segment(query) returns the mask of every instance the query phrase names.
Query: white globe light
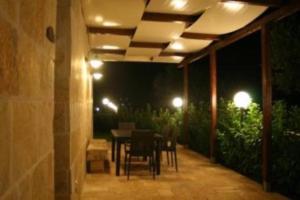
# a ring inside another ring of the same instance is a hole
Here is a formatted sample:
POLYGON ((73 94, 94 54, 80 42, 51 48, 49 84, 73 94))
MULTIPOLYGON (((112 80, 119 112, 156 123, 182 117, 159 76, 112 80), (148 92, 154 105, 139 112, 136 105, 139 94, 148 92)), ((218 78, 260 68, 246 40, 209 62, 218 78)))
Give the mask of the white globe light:
POLYGON ((96 80, 98 80, 102 78, 104 76, 100 73, 93 73, 93 78, 96 80))
POLYGON ((182 98, 179 97, 175 97, 177 98, 174 98, 172 102, 173 106, 177 108, 182 107, 183 103, 183 102, 182 98))
POLYGON ((247 109, 250 104, 252 100, 250 96, 247 92, 241 91, 237 93, 234 96, 234 103, 236 107, 240 108, 247 109))
POLYGON ((108 98, 104 98, 103 97, 102 102, 104 105, 108 105, 110 101, 109 100, 108 98))

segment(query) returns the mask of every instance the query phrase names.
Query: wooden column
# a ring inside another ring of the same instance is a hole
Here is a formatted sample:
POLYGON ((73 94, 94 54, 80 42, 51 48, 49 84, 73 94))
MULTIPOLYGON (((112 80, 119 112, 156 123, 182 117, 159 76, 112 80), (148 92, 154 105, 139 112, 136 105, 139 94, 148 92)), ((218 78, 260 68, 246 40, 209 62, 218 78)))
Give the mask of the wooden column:
POLYGON ((186 64, 184 65, 183 74, 183 82, 184 86, 183 91, 184 95, 183 114, 183 122, 184 138, 184 142, 186 147, 190 146, 189 145, 189 112, 188 108, 189 98, 189 69, 188 64, 186 64))
POLYGON ((271 123, 272 115, 271 117, 272 111, 272 92, 271 75, 270 52, 270 29, 268 25, 263 25, 261 32, 261 41, 262 63, 262 79, 263 113, 263 122, 262 145, 262 170, 263 186, 264 190, 268 191, 270 190, 271 172, 271 123))
POLYGON ((217 133, 216 131, 217 127, 217 60, 216 51, 213 47, 210 51, 210 86, 211 106, 211 123, 210 142, 210 158, 212 162, 215 162, 216 147, 217 133))

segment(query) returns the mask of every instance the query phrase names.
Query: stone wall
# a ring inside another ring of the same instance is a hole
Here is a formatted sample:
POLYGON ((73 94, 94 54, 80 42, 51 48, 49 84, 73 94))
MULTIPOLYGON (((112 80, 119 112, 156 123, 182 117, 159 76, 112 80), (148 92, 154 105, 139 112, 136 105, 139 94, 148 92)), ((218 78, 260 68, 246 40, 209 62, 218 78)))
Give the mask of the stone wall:
POLYGON ((86 145, 88 140, 91 136, 92 128, 92 85, 91 78, 88 67, 85 62, 85 58, 87 54, 88 46, 88 41, 86 31, 86 27, 82 16, 80 0, 63 0, 58 2, 57 31, 56 69, 55 76, 55 121, 54 125, 55 141, 55 167, 56 199, 78 199, 80 194, 85 173, 85 159, 86 145))
POLYGON ((54 198, 53 169, 53 119, 54 97, 54 67, 55 45, 47 40, 45 36, 46 27, 51 26, 55 27, 56 7, 56 1, 52 0, 0 0, 0 199, 3 200, 45 200, 54 198))

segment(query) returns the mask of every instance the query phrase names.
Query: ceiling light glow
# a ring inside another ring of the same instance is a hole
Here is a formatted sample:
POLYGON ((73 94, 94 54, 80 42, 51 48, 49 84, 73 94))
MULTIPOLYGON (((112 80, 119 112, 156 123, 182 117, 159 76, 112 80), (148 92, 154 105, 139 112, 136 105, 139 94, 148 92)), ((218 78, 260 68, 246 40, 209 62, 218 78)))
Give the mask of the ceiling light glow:
POLYGON ((89 62, 90 66, 94 69, 96 69, 100 68, 103 64, 103 63, 100 59, 96 58, 93 58, 89 60, 89 62))
POLYGON ((172 0, 170 4, 173 8, 179 10, 183 9, 186 5, 187 4, 187 0, 172 0))
POLYGON ((182 44, 178 42, 175 42, 171 44, 170 48, 177 50, 182 50, 183 49, 183 45, 182 44))
POLYGON ((233 12, 237 12, 241 10, 244 6, 244 4, 240 2, 231 1, 227 1, 227 2, 222 3, 224 8, 228 10, 229 11, 233 12))
POLYGON ((105 21, 105 23, 104 21, 102 25, 108 27, 115 27, 121 25, 119 23, 112 21, 105 21))
POLYGON ((120 49, 118 46, 112 45, 102 45, 102 49, 110 49, 111 50, 120 49))
POLYGON ((95 18, 94 18, 97 23, 101 23, 103 21, 103 17, 101 16, 95 16, 95 18))

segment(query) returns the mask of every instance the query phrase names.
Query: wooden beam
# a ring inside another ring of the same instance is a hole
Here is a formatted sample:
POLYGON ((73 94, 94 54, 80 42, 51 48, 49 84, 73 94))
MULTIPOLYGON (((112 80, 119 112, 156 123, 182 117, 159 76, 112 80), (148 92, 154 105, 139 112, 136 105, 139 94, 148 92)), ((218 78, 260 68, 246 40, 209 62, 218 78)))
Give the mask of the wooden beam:
POLYGON ((260 30, 263 25, 273 21, 276 21, 286 17, 293 14, 300 10, 300 1, 296 0, 292 0, 287 4, 278 9, 263 17, 259 18, 245 27, 240 30, 228 35, 223 37, 223 39, 218 42, 214 43, 207 48, 204 49, 198 52, 186 57, 179 65, 179 67, 183 67, 185 63, 190 63, 195 61, 209 54, 209 49, 212 47, 216 49, 217 50, 225 47, 251 34, 255 32, 260 30))
POLYGON ((113 49, 91 49, 91 52, 95 54, 112 54, 125 55, 126 51, 127 50, 121 49, 115 49, 117 50, 113 49))
POLYGON ((202 14, 198 15, 189 15, 171 14, 162 13, 148 12, 144 12, 143 17, 142 15, 142 20, 144 21, 148 21, 165 22, 183 22, 189 24, 191 24, 195 22, 202 14))
POLYGON ((180 36, 183 38, 191 39, 206 40, 218 40, 220 39, 220 35, 212 34, 196 33, 189 32, 185 32, 180 36))
POLYGON ((130 43, 130 47, 134 47, 147 48, 158 48, 162 49, 166 48, 169 44, 170 43, 162 43, 146 42, 137 42, 133 41, 130 43))
POLYGON ((136 28, 130 29, 111 28, 97 27, 87 27, 87 29, 88 33, 97 34, 109 34, 118 35, 129 36, 133 36, 136 30, 136 28))
POLYGON ((210 50, 210 86, 211 106, 211 117, 210 144, 210 158, 212 162, 215 162, 216 154, 217 131, 217 60, 216 49, 212 48, 210 50))
POLYGON ((270 27, 267 25, 263 25, 261 32, 261 41, 262 63, 262 89, 263 95, 262 93, 263 99, 263 122, 262 145, 262 167, 263 187, 266 191, 270 191, 271 175, 271 138, 272 132, 271 134, 272 104, 272 88, 271 77, 272 77, 271 73, 270 50, 270 27))
POLYGON ((189 105, 188 107, 189 101, 189 68, 187 63, 184 67, 183 72, 183 94, 184 98, 183 111, 183 125, 184 137, 184 141, 185 147, 189 148, 189 105))
POLYGON ((271 7, 271 6, 276 7, 282 6, 283 2, 282 0, 222 0, 222 2, 230 2, 228 1, 232 2, 232 1, 244 3, 256 5, 266 6, 271 7))

